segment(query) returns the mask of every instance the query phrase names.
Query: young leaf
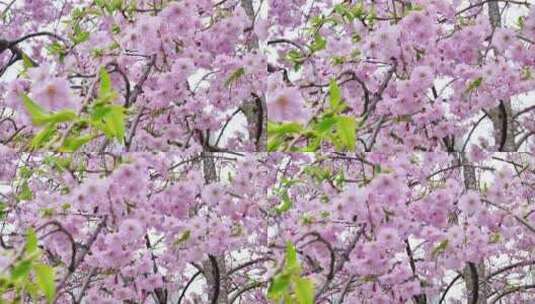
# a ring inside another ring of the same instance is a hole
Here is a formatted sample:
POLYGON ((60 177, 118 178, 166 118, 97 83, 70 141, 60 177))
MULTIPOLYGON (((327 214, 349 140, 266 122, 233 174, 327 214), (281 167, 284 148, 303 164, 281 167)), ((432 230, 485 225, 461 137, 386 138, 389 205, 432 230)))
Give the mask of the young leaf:
POLYGON ((27 233, 26 240, 26 248, 25 246, 26 253, 27 255, 31 255, 38 251, 38 240, 36 234, 34 230, 30 228, 27 233))
POLYGON ((342 144, 347 150, 354 151, 356 144, 356 122, 354 117, 346 116, 341 116, 337 118, 337 132, 340 140, 342 144))
POLYGON ((301 124, 293 122, 294 123, 275 124, 277 123, 268 122, 268 135, 287 135, 300 132, 303 130, 303 126, 301 124))
POLYGON ((225 81, 224 85, 227 87, 231 86, 234 83, 245 74, 245 68, 241 67, 233 72, 231 74, 227 80, 225 81))
POLYGON ((4 219, 6 215, 6 211, 4 210, 8 209, 6 207, 6 203, 2 201, 0 201, 0 220, 3 220, 4 219))
POLYGON ((474 91, 481 86, 483 79, 484 78, 480 77, 471 82, 468 86, 465 92, 466 93, 470 93, 474 91))
POLYGON ((100 102, 100 103, 95 104, 91 110, 91 119, 89 122, 96 128, 100 130, 110 139, 117 138, 120 142, 124 141, 125 130, 125 126, 124 122, 125 118, 125 108, 121 106, 117 105, 108 105, 104 103, 100 102))
POLYGON ((286 257, 285 270, 288 273, 299 273, 300 271, 300 267, 297 256, 297 252, 295 247, 289 240, 287 243, 286 253, 286 257))
POLYGON ((22 95, 24 104, 31 118, 33 124, 37 126, 53 123, 59 123, 73 120, 78 117, 75 112, 71 110, 63 110, 58 112, 52 113, 48 113, 47 111, 25 94, 22 95))
POLYGON ((23 103, 31 118, 33 124, 38 126, 41 125, 45 124, 49 116, 45 109, 44 109, 30 98, 28 95, 22 93, 23 103))
POLYGON ((433 249, 431 254, 433 258, 441 254, 445 251, 448 246, 449 240, 446 239, 446 240, 441 241, 438 246, 437 246, 433 249))
POLYGON ((327 40, 322 36, 318 34, 317 34, 313 42, 310 46, 311 51, 314 52, 316 52, 325 49, 327 44, 327 40))
POLYGON ((46 123, 59 123, 64 122, 71 121, 77 118, 77 116, 75 112, 71 110, 64 110, 57 112, 53 113, 46 119, 45 120, 46 123))
POLYGON ((66 138, 64 142, 62 147, 58 148, 60 152, 74 152, 78 150, 79 148, 93 139, 93 136, 89 135, 82 135, 84 136, 68 137, 66 138))
POLYGON ((56 127, 54 123, 50 123, 36 135, 35 136, 30 143, 30 148, 34 150, 40 148, 46 142, 52 138, 56 131, 56 127))
POLYGON ((33 68, 35 66, 32 60, 24 53, 22 55, 23 65, 24 69, 26 69, 33 68))
POLYGON ((270 152, 279 151, 280 146, 285 142, 285 140, 284 136, 270 136, 268 140, 267 149, 270 152))
POLYGON ((313 130, 317 132, 320 138, 322 139, 331 133, 335 126, 337 122, 336 118, 330 115, 329 116, 325 115, 313 126, 313 130))
POLYGON ((11 279, 15 281, 22 279, 24 279, 28 276, 30 272, 32 267, 32 263, 31 260, 23 260, 14 266, 11 271, 11 279))
POLYGON ((53 268, 45 264, 35 264, 34 267, 36 283, 43 292, 48 302, 48 303, 52 303, 55 297, 56 290, 55 283, 55 274, 53 268))
POLYGON ((20 189, 20 191, 17 197, 18 200, 23 201, 27 201, 32 199, 33 198, 33 194, 29 186, 27 181, 24 181, 21 186, 20 189))
POLYGON ((313 304, 314 300, 314 286, 311 280, 310 279, 302 278, 296 278, 295 281, 295 293, 299 304, 313 304))
POLYGON ((279 215, 289 210, 292 206, 293 205, 291 200, 287 191, 284 191, 281 196, 281 202, 275 209, 279 215))
POLYGON ((335 79, 330 80, 329 91, 329 99, 331 108, 336 112, 340 105, 342 100, 341 91, 335 79))
POLYGON ((112 130, 114 137, 118 139, 119 142, 123 143, 125 135, 125 126, 124 122, 125 118, 125 111, 124 107, 116 105, 112 105, 110 108, 110 112, 107 119, 106 119, 108 127, 112 130))
POLYGON ((90 36, 90 33, 87 31, 78 31, 80 32, 76 32, 72 40, 73 40, 74 44, 80 44, 88 40, 90 36))
POLYGON ((275 301, 278 301, 285 296, 288 292, 290 286, 291 280, 291 276, 288 274, 279 274, 273 278, 269 287, 267 293, 268 298, 275 301))
POLYGON ((99 94, 101 97, 106 96, 108 96, 112 91, 111 79, 108 73, 105 68, 106 67, 101 67, 99 71, 100 83, 100 87, 99 94))

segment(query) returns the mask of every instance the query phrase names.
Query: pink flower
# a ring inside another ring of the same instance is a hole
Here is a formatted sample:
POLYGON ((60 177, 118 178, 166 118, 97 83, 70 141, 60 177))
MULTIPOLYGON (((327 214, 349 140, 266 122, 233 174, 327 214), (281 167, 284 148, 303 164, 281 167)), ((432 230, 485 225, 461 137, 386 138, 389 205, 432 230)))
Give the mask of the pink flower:
POLYGON ((172 67, 173 75, 174 77, 178 78, 178 82, 185 80, 193 73, 195 68, 194 64, 192 60, 188 58, 178 58, 174 63, 172 67))
POLYGON ((469 159, 474 162, 480 162, 486 159, 487 157, 487 153, 477 145, 473 144, 472 144, 469 151, 469 159))
POLYGON ((263 40, 267 39, 268 35, 269 37, 269 32, 270 24, 269 20, 264 19, 260 19, 255 22, 255 24, 254 31, 258 38, 258 39, 263 40))
POLYGON ((468 214, 472 214, 478 212, 481 208, 481 201, 478 193, 472 190, 470 190, 459 199, 459 208, 464 212, 468 214))
POLYGON ((141 46, 145 51, 150 52, 154 52, 158 50, 161 44, 158 34, 159 29, 161 24, 161 20, 159 17, 143 15, 138 21, 136 32, 140 38, 141 46))
POLYGON ((425 89, 430 88, 433 84, 434 77, 432 68, 428 66, 419 66, 413 69, 410 77, 412 82, 418 87, 421 89, 425 89))
POLYGON ((36 102, 48 109, 53 111, 69 107, 73 107, 73 101, 70 92, 69 84, 67 80, 60 78, 51 78, 36 86, 32 90, 33 97, 36 102))
POLYGON ((267 98, 268 118, 273 121, 278 122, 284 122, 291 121, 305 123, 309 118, 309 111, 305 104, 305 101, 298 89, 294 87, 288 87, 277 91, 268 93, 267 98))
POLYGON ((13 109, 17 110, 22 108, 23 102, 22 95, 28 87, 28 82, 21 79, 16 79, 7 85, 7 95, 5 101, 6 105, 13 109))
POLYGON ((397 232, 394 228, 384 227, 378 232, 377 239, 378 243, 382 246, 387 248, 389 247, 393 247, 399 244, 400 240, 399 236, 397 232))
POLYGON ((430 17, 424 13, 418 11, 414 11, 404 18, 401 23, 406 30, 407 28, 409 35, 412 36, 414 40, 420 43, 425 43, 434 33, 434 25, 430 17))
POLYGON ((137 220, 133 219, 126 219, 120 224, 119 229, 119 234, 123 236, 124 237, 128 237, 128 239, 133 240, 140 238, 144 233, 144 231, 142 223, 137 220))
POLYGON ((38 83, 43 82, 50 76, 51 72, 51 68, 48 64, 44 64, 37 67, 28 69, 27 73, 31 81, 38 83))
POLYGON ((202 199, 206 202, 212 205, 221 202, 225 195, 225 193, 222 185, 218 183, 212 183, 214 184, 207 185, 203 190, 202 195, 202 199))
POLYGON ((497 47, 499 51, 503 52, 504 51, 513 45, 513 43, 515 40, 515 33, 512 29, 502 28, 498 28, 497 30, 496 28, 496 32, 494 35, 493 44, 497 47))
POLYGON ((530 13, 528 17, 525 19, 523 27, 523 34, 527 37, 535 37, 535 8, 533 8, 530 13))

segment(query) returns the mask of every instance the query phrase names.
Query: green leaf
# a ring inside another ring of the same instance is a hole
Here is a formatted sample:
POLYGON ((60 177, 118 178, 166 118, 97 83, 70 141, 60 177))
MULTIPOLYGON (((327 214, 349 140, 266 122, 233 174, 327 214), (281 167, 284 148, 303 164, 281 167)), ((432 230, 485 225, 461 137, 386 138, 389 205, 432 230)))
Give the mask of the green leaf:
POLYGON ((109 74, 105 68, 106 67, 101 67, 99 71, 100 83, 99 96, 108 96, 112 91, 111 79, 109 74))
POLYGON ((267 295, 269 299, 276 301, 278 301, 284 297, 288 292, 290 286, 291 280, 291 276, 288 274, 279 274, 273 278, 269 287, 268 288, 267 295))
POLYGON ((125 130, 125 107, 118 105, 109 105, 105 103, 101 102, 94 105, 91 111, 91 119, 89 122, 95 127, 103 132, 107 137, 111 139, 116 138, 122 143, 124 142, 125 130))
POLYGON ((374 172, 377 176, 378 175, 382 172, 382 168, 381 165, 377 164, 378 165, 374 165, 374 172))
POLYGON ((321 35, 317 34, 313 42, 310 46, 310 48, 312 52, 316 52, 325 49, 327 44, 327 40, 323 37, 321 35))
POLYGON ((489 240, 490 243, 493 244, 500 242, 501 238, 501 236, 499 232, 494 232, 496 233, 491 234, 489 240))
POLYGON ((30 147, 34 150, 40 148, 46 142, 51 139, 54 134, 55 134, 56 130, 55 124, 51 123, 49 123, 48 125, 37 134, 35 136, 30 143, 30 147))
POLYGON ((315 131, 319 134, 321 139, 325 137, 330 133, 332 132, 337 122, 336 118, 330 115, 324 115, 315 125, 314 123, 313 130, 315 131))
POLYGON ((268 148, 267 146, 268 151, 278 151, 281 145, 285 143, 289 136, 301 133, 303 130, 303 126, 298 123, 278 123, 268 122, 268 148))
POLYGON ((55 297, 56 290, 55 283, 55 273, 53 268, 45 264, 35 264, 34 267, 36 283, 40 288, 43 292, 48 301, 48 303, 52 303, 55 297))
POLYGON ((286 253, 286 257, 285 270, 288 273, 292 273, 292 274, 296 273, 300 273, 300 267, 299 262, 297 256, 297 252, 295 247, 289 240, 287 243, 286 253))
POLYGON ((524 27, 525 23, 525 18, 527 17, 523 16, 519 16, 516 21, 516 24, 521 31, 524 27))
POLYGON ((321 138, 316 136, 310 139, 308 144, 303 150, 303 152, 315 152, 320 148, 321 144, 321 138))
POLYGON ((245 75, 245 68, 241 67, 233 72, 231 74, 224 84, 227 88, 228 87, 233 84, 237 81, 243 76, 245 75))
POLYGON ((351 151, 355 151, 356 141, 356 130, 357 126, 356 121, 354 117, 346 116, 339 116, 337 119, 337 132, 340 140, 344 148, 351 151))
POLYGON ((33 194, 29 186, 27 181, 24 181, 21 186, 20 189, 20 191, 17 197, 18 200, 22 200, 25 201, 30 200, 33 198, 33 194))
POLYGON ((270 137, 268 141, 267 148, 268 151, 270 152, 279 151, 281 145, 285 142, 285 138, 282 136, 276 136, 274 137, 270 137))
POLYGON ((53 42, 47 46, 47 50, 48 50, 50 54, 55 55, 64 55, 65 51, 65 47, 58 42, 56 41, 53 42))
POLYGON ((466 93, 470 93, 474 91, 479 87, 481 86, 483 79, 484 78, 480 77, 471 82, 468 86, 465 92, 466 93))
POLYGON ((6 203, 2 201, 0 201, 0 220, 3 220, 5 218, 6 214, 6 203))
POLYGON ((24 53, 22 53, 23 66, 25 70, 26 69, 33 68, 34 66, 34 64, 30 58, 24 53))
POLYGON ((38 240, 36 234, 34 230, 30 228, 27 233, 26 240, 26 244, 25 248, 26 252, 27 255, 31 255, 37 252, 38 250, 38 240))
POLYGON ((190 239, 191 235, 191 231, 189 230, 185 230, 180 236, 173 244, 175 247, 178 246, 183 243, 190 239))
POLYGON ((12 269, 11 272, 11 279, 15 281, 27 278, 31 270, 32 266, 32 261, 30 260, 23 260, 15 265, 12 269))
POLYGON ((31 118, 33 124, 38 126, 41 125, 45 124, 49 116, 45 109, 43 108, 31 99, 28 95, 22 93, 23 103, 31 118))
POLYGON ((284 191, 281 196, 281 202, 275 209, 278 214, 281 214, 287 211, 291 208, 293 204, 289 196, 288 191, 284 191))
POLYGON ((73 120, 77 118, 76 113, 71 110, 63 110, 58 112, 52 113, 47 112, 47 111, 25 94, 22 95, 24 106, 25 104, 26 109, 30 115, 33 124, 37 126, 53 123, 59 123, 73 120))
POLYGON ((93 139, 93 136, 89 135, 84 135, 82 136, 74 136, 67 137, 63 143, 63 146, 59 148, 60 153, 61 152, 74 152, 78 150, 79 148, 93 139))
POLYGON ((90 33, 87 31, 78 31, 80 32, 76 32, 72 40, 73 40, 74 44, 80 44, 88 40, 90 36, 90 33))
POLYGON ((314 300, 314 287, 313 283, 310 279, 302 278, 296 278, 295 281, 295 293, 299 304, 313 304, 314 300))
POLYGON ((105 117, 110 111, 109 105, 103 102, 97 102, 91 107, 90 111, 91 119, 95 121, 100 121, 104 119, 105 117))
POLYGON ((447 239, 442 241, 441 241, 438 246, 437 246, 433 249, 431 254, 433 258, 441 254, 445 251, 448 246, 449 240, 447 239))
POLYGON ((337 83, 335 79, 330 80, 329 91, 329 100, 331 108, 336 112, 340 105, 342 100, 342 97, 340 88, 337 83))
POLYGON ((365 16, 366 12, 364 5, 362 2, 360 2, 356 4, 351 8, 351 12, 355 18, 361 19, 365 16))
POLYGON ((521 75, 522 73, 521 79, 524 80, 529 80, 533 78, 531 70, 528 66, 525 66, 522 70, 521 75))
POLYGON ((277 123, 268 122, 268 135, 287 135, 292 134, 299 133, 303 131, 303 126, 299 123, 292 122, 292 123, 277 124, 277 123))
POLYGON ((124 107, 116 105, 112 105, 110 113, 106 120, 109 127, 112 131, 114 136, 118 139, 119 142, 123 143, 125 135, 125 122, 124 124, 125 116, 125 111, 124 107))
POLYGON ((70 110, 61 110, 63 111, 56 112, 52 114, 47 118, 45 122, 48 123, 58 123, 70 121, 77 119, 77 115, 74 111, 70 110))
POLYGON ((294 64, 294 70, 297 71, 299 70, 306 57, 300 51, 292 49, 286 55, 286 59, 289 61, 294 64))

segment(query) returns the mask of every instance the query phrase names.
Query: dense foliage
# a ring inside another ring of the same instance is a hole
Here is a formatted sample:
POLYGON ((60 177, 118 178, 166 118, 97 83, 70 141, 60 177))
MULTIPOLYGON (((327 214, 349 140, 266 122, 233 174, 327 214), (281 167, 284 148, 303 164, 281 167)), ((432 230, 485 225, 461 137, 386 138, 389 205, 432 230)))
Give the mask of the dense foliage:
POLYGON ((523 303, 534 296, 530 289, 535 241, 535 213, 533 208, 534 158, 526 154, 502 153, 467 158, 443 153, 409 153, 400 156, 370 153, 362 157, 339 154, 320 155, 278 154, 245 156, 214 154, 186 155, 169 153, 91 154, 57 155, 4 152, 2 180, 9 182, 10 191, 3 195, 2 269, 9 283, 1 286, 7 298, 17 295, 37 300, 43 294, 29 287, 33 279, 30 266, 20 274, 20 264, 49 265, 56 270, 57 303, 78 303, 82 297, 89 303, 174 303, 180 298, 185 303, 204 303, 223 294, 228 298, 216 303, 231 303, 237 298, 246 303, 285 299, 283 303, 404 303, 412 298, 418 303, 429 303, 448 293, 447 286, 454 283, 452 298, 471 299, 463 291, 463 280, 474 277, 480 294, 503 303, 523 303), (217 178, 206 184, 202 163, 211 162, 217 167, 217 178), (483 271, 465 272, 465 265, 486 265, 483 271), (38 241, 41 255, 32 255, 36 245, 23 245, 38 241))
POLYGON ((535 155, 535 106, 532 99, 535 89, 535 6, 527 0, 359 0, 355 1, 277 0, 7 0, 0 3, 0 304, 7 303, 190 303, 232 304, 237 303, 311 304, 330 303, 468 303, 473 304, 532 303, 535 298, 535 155))

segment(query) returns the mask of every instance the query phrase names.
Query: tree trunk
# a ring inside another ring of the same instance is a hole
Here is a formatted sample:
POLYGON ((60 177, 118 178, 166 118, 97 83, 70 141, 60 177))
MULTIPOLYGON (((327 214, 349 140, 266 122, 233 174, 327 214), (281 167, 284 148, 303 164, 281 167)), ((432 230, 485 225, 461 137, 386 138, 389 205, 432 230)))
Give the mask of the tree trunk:
MULTIPOLYGON (((252 96, 250 100, 245 100, 240 107, 247 120, 249 137, 255 144, 255 149, 257 152, 266 151, 267 143, 267 108, 263 96, 252 96)), ((208 260, 203 263, 204 272, 210 294, 209 297, 211 303, 224 304, 229 304, 229 290, 225 260, 225 256, 210 256, 208 260), (213 298, 217 295, 217 299, 213 298)), ((203 159, 203 169, 206 183, 211 183, 217 181, 217 172, 214 159, 211 152, 203 152, 203 159)), ((250 30, 252 33, 255 15, 252 0, 241 0, 241 4, 251 21, 251 26, 250 30)), ((259 48, 257 39, 252 39, 248 45, 249 49, 259 48)))
MULTIPOLYGON (((484 262, 475 264, 473 263, 467 263, 463 271, 463 274, 468 296, 467 303, 472 304, 487 304, 488 290, 485 285, 481 283, 480 277, 481 278, 485 277, 486 269, 484 262)), ((470 165, 464 154, 458 155, 463 165, 463 171, 465 187, 470 190, 478 191, 479 189, 476 177, 475 168, 472 166, 465 166, 470 165)))
MULTIPOLYGON (((228 284, 225 258, 223 254, 222 256, 209 256, 209 259, 203 262, 202 264, 209 292, 208 296, 210 303, 219 304, 228 304, 228 284)), ((202 152, 203 166, 203 170, 205 181, 207 184, 215 182, 218 180, 214 156, 214 152, 202 152)))
MULTIPOLYGON (((506 100, 500 100, 500 105, 490 110, 489 115, 493 125, 494 131, 493 133, 496 147, 498 151, 512 152, 516 151, 514 136, 513 111, 510 99, 506 100)), ((485 276, 486 271, 484 262, 476 264, 468 263, 463 273, 468 294, 468 303, 475 304, 486 304, 488 299, 489 291, 487 284, 480 284, 480 278, 485 276)), ((487 2, 488 8, 489 21, 494 29, 502 26, 499 2, 495 1, 487 2)), ((474 167, 464 165, 463 169, 465 185, 467 189, 478 191, 475 171, 474 167)), ((466 159, 464 155, 460 156, 462 162, 466 164, 466 159)))
MULTIPOLYGON (((500 105, 497 107, 489 111, 489 115, 493 125, 495 144, 498 151, 507 151, 512 152, 516 151, 514 136, 513 111, 510 99, 506 100, 500 100, 500 105)), ((502 25, 499 3, 498 1, 491 1, 487 3, 488 5, 488 9, 489 21, 494 29, 501 27, 502 25)))
MULTIPOLYGON (((249 138, 255 143, 255 148, 256 152, 262 152, 267 150, 267 108, 264 96, 252 96, 252 98, 243 102, 240 108, 244 114, 247 120, 249 138)), ((252 35, 255 19, 255 13, 252 0, 241 0, 241 5, 251 22, 250 35, 251 39, 248 43, 248 49, 257 49, 259 44, 257 39, 252 35)))

